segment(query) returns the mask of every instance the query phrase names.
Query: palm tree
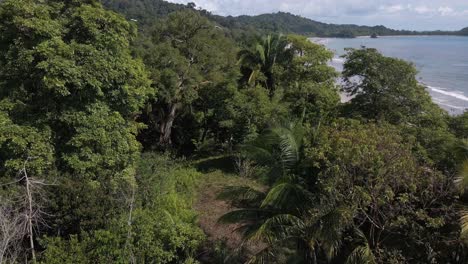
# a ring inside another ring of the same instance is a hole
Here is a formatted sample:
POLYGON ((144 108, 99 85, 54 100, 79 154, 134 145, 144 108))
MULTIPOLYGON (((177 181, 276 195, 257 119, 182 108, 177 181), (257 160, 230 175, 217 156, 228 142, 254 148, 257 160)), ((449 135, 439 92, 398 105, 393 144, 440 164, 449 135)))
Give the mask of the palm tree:
POLYGON ((359 229, 355 227, 355 234, 359 243, 351 253, 348 257, 346 261, 346 264, 376 264, 377 262, 374 254, 371 248, 368 240, 364 233, 359 229))
POLYGON ((258 164, 269 168, 268 178, 271 184, 280 178, 292 173, 300 160, 303 143, 304 129, 300 123, 290 122, 285 121, 282 123, 274 126, 266 131, 256 139, 240 147, 242 155, 258 163, 258 164))
MULTIPOLYGON (((462 164, 461 168, 460 169, 459 174, 455 182, 458 188, 460 193, 462 196, 466 194, 468 190, 468 159, 466 159, 462 164)), ((461 215, 460 219, 461 227, 461 236, 468 241, 468 204, 462 202, 461 207, 462 208, 460 211, 461 215)), ((468 142, 465 142, 464 150, 468 150, 468 142)))
POLYGON ((259 192, 251 189, 237 190, 231 189, 229 194, 224 193, 225 197, 241 197, 245 200, 246 196, 252 198, 250 207, 239 209, 226 214, 219 219, 221 223, 235 223, 240 225, 237 230, 243 235, 244 243, 265 243, 265 247, 254 254, 249 263, 272 263, 282 258, 287 258, 288 262, 307 263, 316 264, 318 256, 326 256, 329 260, 336 254, 341 244, 342 233, 349 224, 348 213, 344 212, 348 208, 313 208, 317 203, 313 195, 292 177, 289 181, 285 180, 279 183, 266 193, 259 192), (294 254, 287 254, 288 250, 294 254))
POLYGON ((253 49, 245 49, 239 52, 239 62, 245 71, 246 70, 247 83, 251 85, 260 83, 270 90, 270 94, 272 95, 275 89, 275 83, 273 71, 275 64, 281 64, 287 60, 291 52, 287 49, 288 45, 287 38, 281 35, 269 35, 260 42, 258 42, 253 49))
POLYGON ((252 243, 261 242, 265 244, 262 250, 256 252, 249 262, 254 263, 270 263, 287 258, 287 263, 317 263, 317 255, 333 257, 339 248, 341 239, 341 232, 350 224, 349 213, 344 212, 347 208, 325 207, 318 207, 319 202, 313 193, 309 191, 303 178, 293 172, 301 158, 302 148, 302 126, 293 123, 275 127, 244 148, 257 161, 271 168, 271 175, 278 177, 273 187, 266 192, 259 191, 248 187, 241 187, 229 188, 219 198, 228 198, 235 203, 243 205, 241 209, 230 212, 221 217, 219 221, 223 223, 234 223, 239 224, 238 230, 243 236, 244 243, 252 243), (292 250, 295 254, 287 254, 292 250))

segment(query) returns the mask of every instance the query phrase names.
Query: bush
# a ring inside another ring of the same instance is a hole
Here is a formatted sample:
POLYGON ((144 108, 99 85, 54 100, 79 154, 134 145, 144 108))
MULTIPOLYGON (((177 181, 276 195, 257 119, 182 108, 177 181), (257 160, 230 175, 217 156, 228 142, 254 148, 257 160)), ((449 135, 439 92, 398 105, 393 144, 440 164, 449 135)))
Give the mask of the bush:
POLYGON ((135 209, 130 210, 114 219, 110 219, 109 228, 87 232, 83 232, 78 236, 71 236, 67 239, 59 237, 45 237, 41 242, 46 249, 42 256, 43 263, 57 264, 68 263, 72 264, 105 263, 194 263, 193 256, 204 239, 204 234, 196 224, 196 214, 192 209, 192 202, 195 196, 195 188, 200 175, 195 169, 185 168, 183 160, 173 160, 167 155, 160 155, 149 153, 142 156, 137 172, 135 194, 134 199, 128 203, 133 204, 135 209))

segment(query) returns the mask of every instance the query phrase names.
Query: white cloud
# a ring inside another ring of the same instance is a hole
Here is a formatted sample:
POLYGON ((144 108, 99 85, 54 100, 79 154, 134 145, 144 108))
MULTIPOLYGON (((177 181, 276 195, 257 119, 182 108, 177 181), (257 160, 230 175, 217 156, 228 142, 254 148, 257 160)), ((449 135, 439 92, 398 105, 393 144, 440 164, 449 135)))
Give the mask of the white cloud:
POLYGON ((422 6, 418 6, 414 8, 414 11, 419 14, 427 14, 433 12, 433 10, 424 5, 422 6))
POLYGON ((399 5, 383 6, 380 7, 379 10, 390 13, 394 13, 402 11, 406 9, 407 8, 400 4, 399 5))
POLYGON ((438 12, 443 16, 448 16, 455 15, 457 14, 454 9, 451 8, 447 6, 443 6, 438 8, 438 12))

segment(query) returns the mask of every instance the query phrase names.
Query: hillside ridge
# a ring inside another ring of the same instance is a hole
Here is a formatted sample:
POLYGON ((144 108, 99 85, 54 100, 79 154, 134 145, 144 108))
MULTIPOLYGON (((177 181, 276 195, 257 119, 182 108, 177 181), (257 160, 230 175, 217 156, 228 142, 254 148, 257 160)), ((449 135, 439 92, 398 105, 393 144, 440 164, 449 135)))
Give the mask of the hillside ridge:
POLYGON ((468 36, 468 27, 457 31, 425 31, 395 30, 382 25, 371 26, 367 26, 352 24, 339 24, 325 23, 297 15, 287 12, 283 12, 269 13, 257 15, 224 16, 213 14, 211 12, 198 8, 192 3, 186 5, 168 2, 161 0, 101 0, 104 6, 115 11, 123 14, 129 19, 137 20, 140 25, 143 26, 151 24, 155 19, 163 17, 172 12, 184 9, 193 9, 224 27, 236 32, 255 31, 260 34, 271 33, 291 33, 304 35, 314 37, 344 37, 369 36, 375 34, 382 36, 401 35, 459 35, 468 36))

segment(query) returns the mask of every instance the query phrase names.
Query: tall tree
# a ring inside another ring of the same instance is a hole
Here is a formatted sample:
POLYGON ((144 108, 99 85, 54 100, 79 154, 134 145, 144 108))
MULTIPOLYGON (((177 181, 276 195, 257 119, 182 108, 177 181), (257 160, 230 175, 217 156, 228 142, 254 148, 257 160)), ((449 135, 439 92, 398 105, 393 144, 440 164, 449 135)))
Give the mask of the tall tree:
MULTIPOLYGON (((0 94, 1 109, 9 122, 1 128, 0 140, 1 162, 18 171, 18 160, 33 157, 35 161, 28 164, 27 170, 39 178, 46 171, 58 170, 61 177, 57 179, 61 184, 65 181, 78 182, 92 194, 104 190, 109 195, 100 199, 112 201, 113 185, 134 176, 134 163, 139 155, 139 145, 135 138, 139 126, 134 120, 140 109, 151 93, 149 79, 142 63, 132 58, 129 43, 136 35, 135 28, 120 15, 104 10, 98 2, 93 0, 77 1, 46 0, 42 1, 24 0, 14 1, 2 1, 0 8, 0 94), (22 141, 17 141, 14 137, 23 132, 28 136, 22 141), (39 139, 34 143, 32 137, 39 139), (48 150, 42 153, 38 149, 48 150)), ((60 184, 55 191, 55 195, 64 195, 56 200, 57 210, 55 219, 59 223, 57 228, 70 227, 76 231, 81 228, 80 224, 83 219, 97 219, 96 215, 78 216, 91 208, 89 199, 83 199, 81 203, 69 204, 70 211, 64 212, 67 207, 58 205, 64 200, 80 200, 75 188, 66 189, 66 185, 60 184), (70 225, 63 224, 64 219, 77 219, 70 225)), ((98 211, 105 215, 114 209, 101 207, 98 211)), ((105 218, 95 222, 105 222, 105 218)))
POLYGON ((269 35, 265 37, 251 48, 244 49, 239 52, 239 62, 245 75, 246 82, 251 85, 255 86, 258 83, 270 91, 270 96, 272 96, 275 90, 277 83, 275 73, 276 67, 279 67, 286 62, 291 59, 292 55, 291 50, 287 48, 288 44, 287 37, 280 35, 269 35))
POLYGON ((407 133, 407 137, 416 137, 417 141, 418 155, 422 159, 435 163, 440 170, 454 172, 457 162, 457 158, 454 149, 460 143, 451 132, 448 125, 448 113, 434 103, 425 87, 417 81, 415 66, 403 60, 384 56, 375 49, 367 48, 349 49, 345 56, 346 60, 344 66, 343 77, 344 81, 343 90, 352 97, 351 101, 343 106, 343 115, 380 122, 384 121, 400 126, 407 133))
POLYGON ((348 95, 353 97, 350 103, 351 112, 369 119, 381 119, 395 124, 407 121, 412 117, 424 115, 432 103, 431 99, 428 93, 422 85, 417 82, 416 75, 417 71, 413 65, 403 60, 384 56, 375 49, 365 48, 358 49, 348 49, 345 56, 346 61, 344 65, 343 75, 344 83, 343 89, 348 95))
POLYGON ((293 116, 301 119, 305 122, 319 123, 323 119, 336 113, 340 100, 336 83, 336 78, 338 75, 334 68, 328 65, 334 54, 321 45, 314 43, 305 37, 294 35, 287 35, 288 47, 294 55, 286 65, 285 69, 279 79, 280 86, 284 89, 284 98, 288 103, 293 116))
POLYGON ((172 144, 172 130, 177 117, 184 111, 190 108, 191 104, 199 97, 199 90, 206 86, 214 86, 232 79, 235 49, 231 41, 224 36, 223 30, 193 10, 186 10, 173 13, 166 19, 159 21, 152 31, 150 38, 141 41, 139 46, 136 50, 137 54, 142 57, 151 72, 151 76, 154 82, 154 89, 159 90, 159 97, 149 105, 147 122, 150 127, 157 130, 156 135, 159 139, 159 145, 168 146, 172 144))

